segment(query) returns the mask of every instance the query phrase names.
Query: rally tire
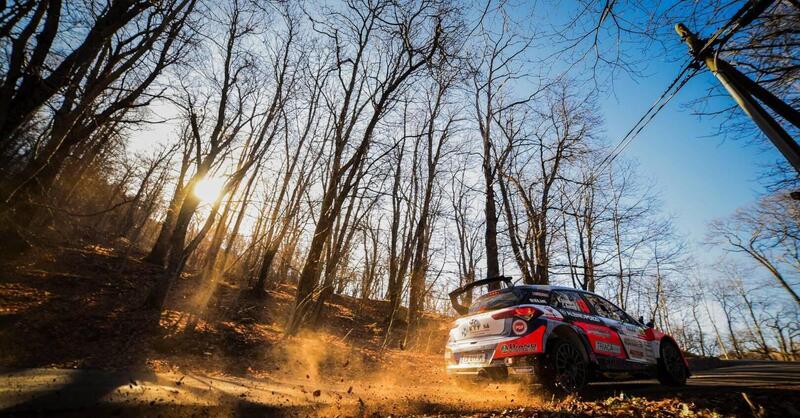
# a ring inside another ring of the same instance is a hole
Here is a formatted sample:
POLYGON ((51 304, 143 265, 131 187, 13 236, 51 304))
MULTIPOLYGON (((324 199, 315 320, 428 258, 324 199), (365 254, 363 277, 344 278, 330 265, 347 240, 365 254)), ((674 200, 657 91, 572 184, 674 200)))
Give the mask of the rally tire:
POLYGON ((688 376, 688 370, 679 349, 676 344, 670 341, 663 341, 660 348, 660 357, 658 360, 658 379, 661 384, 668 386, 685 386, 688 376))
POLYGON ((565 339, 558 339, 548 343, 548 349, 539 366, 537 376, 545 391, 560 396, 580 393, 585 387, 588 381, 589 369, 589 364, 583 352, 583 348, 565 339))

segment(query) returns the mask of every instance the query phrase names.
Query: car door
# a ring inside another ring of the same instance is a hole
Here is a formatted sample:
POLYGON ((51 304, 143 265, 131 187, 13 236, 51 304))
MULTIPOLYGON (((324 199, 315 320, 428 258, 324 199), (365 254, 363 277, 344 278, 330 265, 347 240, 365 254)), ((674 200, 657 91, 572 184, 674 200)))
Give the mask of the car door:
POLYGON ((592 310, 581 292, 564 290, 552 291, 552 306, 558 309, 571 323, 584 331, 593 352, 597 355, 622 359, 626 358, 619 335, 609 327, 605 319, 592 310))
POLYGON ((650 342, 645 339, 644 331, 644 327, 615 305, 600 296, 592 294, 584 294, 586 299, 598 315, 608 327, 618 334, 627 354, 628 360, 640 363, 650 363, 654 361, 654 357, 652 351, 650 342))

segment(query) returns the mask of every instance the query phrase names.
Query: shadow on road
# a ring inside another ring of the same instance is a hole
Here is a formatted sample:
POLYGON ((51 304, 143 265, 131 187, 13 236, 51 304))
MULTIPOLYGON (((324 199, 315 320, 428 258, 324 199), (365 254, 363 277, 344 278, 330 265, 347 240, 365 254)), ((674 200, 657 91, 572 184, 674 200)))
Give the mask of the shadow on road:
POLYGON ((725 362, 726 367, 696 372, 685 387, 672 387, 662 386, 656 381, 619 382, 592 384, 582 398, 588 400, 601 400, 616 396, 634 396, 656 401, 671 398, 725 414, 739 415, 743 413, 748 415, 762 407, 769 416, 800 416, 800 363, 785 362, 744 361, 740 362, 725 362))

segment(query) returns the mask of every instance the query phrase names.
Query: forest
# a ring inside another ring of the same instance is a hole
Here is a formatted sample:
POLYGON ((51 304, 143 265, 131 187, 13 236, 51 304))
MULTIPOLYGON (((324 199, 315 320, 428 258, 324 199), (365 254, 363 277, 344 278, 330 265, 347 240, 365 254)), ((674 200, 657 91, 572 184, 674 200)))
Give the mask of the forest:
MULTIPOLYGON (((273 304, 274 292, 287 288, 291 298, 274 322, 283 339, 325 327, 336 313, 326 306, 344 297, 362 307, 387 306, 376 326, 381 344, 413 351, 430 349, 431 318, 454 317, 447 293, 474 280, 508 274, 518 283, 562 285, 597 292, 634 316, 652 320, 692 356, 800 361, 800 202, 791 195, 800 189, 800 176, 784 159, 763 167, 755 182, 762 191, 751 203, 708 224, 703 242, 695 242, 677 227, 656 178, 623 150, 632 139, 645 142, 648 133, 638 122, 622 140, 609 136, 602 104, 621 77, 667 86, 667 82, 648 79, 645 62, 656 56, 673 56, 676 70, 691 57, 672 27, 681 22, 706 37, 719 28, 730 32, 717 53, 797 110, 800 106, 800 4, 793 0, 775 1, 748 27, 729 27, 731 17, 744 2, 670 0, 549 1, 349 0, 324 2, 252 0, 17 0, 1 4, 0 19, 0 251, 7 266, 31 260, 41 248, 106 248, 116 259, 153 269, 152 280, 131 281, 143 295, 131 309, 158 313, 162 321, 177 309, 170 298, 181 288, 181 314, 190 329, 213 319, 221 288, 234 288, 258 306, 273 304)), ((702 96, 681 96, 682 108, 716 130, 715 140, 759 154, 772 146, 710 74, 702 96)), ((633 108, 629 117, 634 120, 646 110, 633 108)))

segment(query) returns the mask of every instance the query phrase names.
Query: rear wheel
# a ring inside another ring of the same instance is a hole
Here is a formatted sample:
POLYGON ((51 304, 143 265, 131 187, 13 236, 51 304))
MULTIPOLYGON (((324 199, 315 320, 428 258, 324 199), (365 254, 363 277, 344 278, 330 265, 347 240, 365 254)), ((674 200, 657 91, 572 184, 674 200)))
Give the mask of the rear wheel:
POLYGON ((578 393, 586 386, 588 377, 588 363, 583 353, 582 348, 567 340, 559 339, 548 344, 548 349, 543 359, 538 375, 539 380, 547 391, 557 395, 562 395, 578 393))
POLYGON ((673 343, 669 341, 665 341, 661 343, 660 353, 660 357, 658 361, 658 379, 662 384, 670 386, 685 386, 688 375, 688 370, 678 347, 673 343))

